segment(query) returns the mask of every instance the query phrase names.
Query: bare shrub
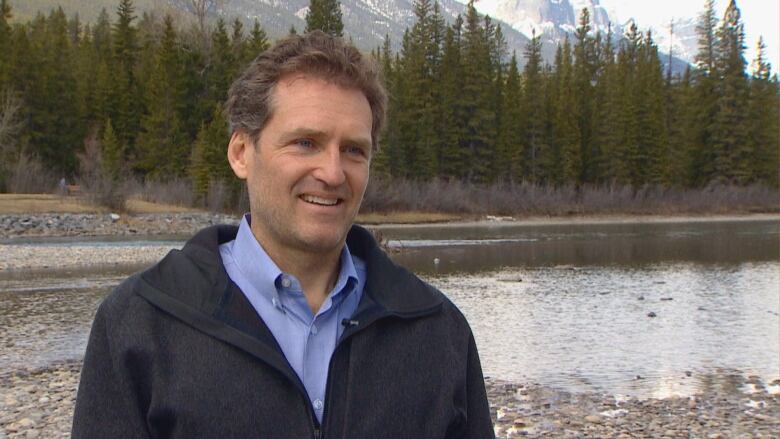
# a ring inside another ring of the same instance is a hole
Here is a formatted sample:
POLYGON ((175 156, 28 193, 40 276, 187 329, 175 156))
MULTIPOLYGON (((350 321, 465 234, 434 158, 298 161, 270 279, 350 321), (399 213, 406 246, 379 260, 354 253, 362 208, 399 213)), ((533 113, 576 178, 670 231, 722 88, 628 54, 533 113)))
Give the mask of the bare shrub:
POLYGON ((177 178, 165 181, 150 179, 146 180, 138 192, 142 199, 155 203, 170 204, 179 206, 190 207, 195 206, 195 197, 190 179, 177 178))
POLYGON ((58 178, 49 171, 43 164, 37 156, 28 154, 25 151, 21 152, 9 171, 6 184, 10 193, 46 193, 51 192, 56 188, 57 184, 58 178))
POLYGON ((232 192, 230 185, 222 180, 211 180, 208 189, 205 199, 205 207, 212 212, 217 212, 224 211, 229 206, 232 192))
POLYGON ((477 215, 486 214, 524 216, 532 215, 553 216, 589 214, 711 214, 722 213, 775 212, 780 211, 780 193, 778 189, 762 185, 738 186, 715 182, 703 188, 683 189, 652 185, 637 187, 615 184, 577 186, 573 185, 554 186, 522 182, 499 182, 488 185, 473 184, 456 180, 433 180, 428 182, 400 179, 378 178, 369 183, 362 208, 362 212, 389 212, 406 210, 477 215))
POLYGON ((86 200, 92 204, 107 207, 112 210, 122 212, 126 211, 126 201, 133 192, 134 182, 128 178, 113 177, 104 169, 101 148, 101 143, 98 136, 98 129, 94 127, 85 140, 83 153, 77 154, 80 166, 80 176, 77 180, 86 200))

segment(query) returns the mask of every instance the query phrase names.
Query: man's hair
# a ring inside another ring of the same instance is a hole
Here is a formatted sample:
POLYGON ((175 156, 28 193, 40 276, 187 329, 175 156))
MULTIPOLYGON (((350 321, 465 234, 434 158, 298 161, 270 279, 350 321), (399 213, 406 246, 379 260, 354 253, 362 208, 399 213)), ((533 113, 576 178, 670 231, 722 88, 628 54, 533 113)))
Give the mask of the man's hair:
POLYGON ((260 54, 231 86, 225 106, 225 110, 231 132, 243 131, 256 140, 270 117, 273 109, 272 94, 276 85, 282 76, 296 73, 311 75, 339 85, 343 87, 356 89, 364 94, 370 106, 372 115, 372 144, 375 152, 378 148, 378 138, 385 121, 387 95, 381 79, 378 65, 371 57, 365 56, 355 47, 347 43, 341 38, 331 36, 321 31, 314 31, 303 35, 293 35, 279 41, 272 47, 260 54))

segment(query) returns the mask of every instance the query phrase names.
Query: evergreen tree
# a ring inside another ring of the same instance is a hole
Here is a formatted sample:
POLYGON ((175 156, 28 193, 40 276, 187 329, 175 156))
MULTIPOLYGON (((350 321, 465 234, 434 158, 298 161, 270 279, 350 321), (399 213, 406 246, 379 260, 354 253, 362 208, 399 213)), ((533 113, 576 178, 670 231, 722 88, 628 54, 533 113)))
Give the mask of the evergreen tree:
POLYGON ((634 164, 635 184, 664 184, 668 182, 668 142, 665 124, 664 101, 664 84, 662 67, 658 55, 657 47, 652 38, 652 34, 648 31, 643 41, 637 62, 636 101, 638 105, 639 124, 636 162, 634 164))
POLYGON ((544 175, 540 158, 545 154, 546 144, 544 135, 546 114, 545 115, 542 69, 542 51, 541 39, 533 29, 531 39, 526 47, 525 54, 526 62, 523 73, 524 85, 522 99, 522 148, 519 155, 522 162, 515 167, 518 171, 523 170, 525 179, 535 182, 542 180, 544 175))
POLYGON ((310 32, 314 30, 320 30, 331 35, 340 37, 343 36, 343 30, 342 15, 340 7, 340 2, 337 0, 311 0, 309 8, 306 17, 306 25, 305 32, 310 32))
POLYGON ((116 136, 110 119, 106 119, 104 130, 102 138, 101 171, 103 175, 113 181, 117 181, 121 173, 124 154, 123 147, 121 140, 116 136))
POLYGON ((689 126, 692 130, 691 155, 691 177, 695 184, 705 184, 715 177, 715 161, 713 147, 713 132, 716 124, 715 117, 717 110, 717 89, 718 75, 716 61, 716 53, 718 44, 716 32, 717 21, 714 6, 714 0, 705 0, 705 8, 700 16, 696 29, 698 37, 698 50, 695 60, 697 69, 693 71, 692 81, 694 85, 695 103, 691 107, 693 123, 689 126))
POLYGON ((491 67, 491 56, 486 33, 472 0, 468 3, 463 38, 463 79, 462 98, 464 102, 467 118, 465 139, 463 139, 465 160, 470 163, 467 179, 472 181, 481 183, 491 181, 495 176, 492 171, 495 155, 495 145, 493 141, 493 132, 495 121, 495 114, 491 103, 493 87, 493 73, 491 67))
POLYGON ((446 30, 442 52, 440 83, 441 96, 440 105, 441 117, 438 131, 441 143, 438 149, 439 176, 445 178, 465 178, 468 174, 469 164, 466 151, 463 147, 467 134, 467 105, 462 96, 464 77, 462 55, 462 18, 458 16, 455 23, 446 30))
POLYGON ((117 12, 118 17, 113 29, 112 38, 113 53, 111 77, 113 81, 109 110, 108 112, 115 130, 117 137, 124 146, 126 157, 133 161, 136 155, 135 140, 139 131, 142 108, 139 101, 140 91, 137 79, 136 66, 138 51, 137 29, 133 24, 136 18, 134 14, 135 9, 131 0, 120 0, 117 12))
POLYGON ((600 182, 613 182, 617 175, 628 173, 620 171, 625 165, 622 155, 622 145, 620 119, 621 107, 621 86, 618 68, 616 61, 612 30, 610 25, 600 53, 600 69, 595 92, 596 100, 594 121, 593 142, 599 146, 600 152, 600 160, 594 164, 594 172, 600 182))
POLYGON ((503 90, 501 106, 498 110, 501 114, 499 125, 496 150, 498 154, 495 171, 499 179, 507 181, 518 179, 522 179, 523 151, 523 145, 521 141, 523 137, 523 106, 521 83, 516 56, 514 52, 509 63, 506 79, 503 90))
POLYGON ((268 49, 270 46, 267 35, 257 19, 254 19, 253 27, 250 33, 250 37, 246 45, 246 48, 244 56, 242 60, 242 64, 247 64, 256 58, 261 53, 268 49))
POLYGON ((778 168, 780 161, 780 91, 776 76, 772 74, 771 65, 766 61, 765 45, 761 37, 757 43, 756 56, 753 62, 752 78, 750 82, 750 99, 748 115, 750 123, 749 129, 752 154, 750 167, 754 172, 753 179, 764 182, 776 187, 780 182, 780 172, 778 168))
POLYGON ((181 76, 177 36, 171 16, 167 15, 164 20, 164 29, 162 38, 154 56, 154 65, 145 90, 145 99, 147 111, 141 122, 141 132, 138 137, 139 167, 144 174, 157 178, 170 178, 184 175, 187 167, 188 153, 187 140, 181 124, 178 107, 183 100, 183 85, 180 81, 181 76))
POLYGON ((580 185, 582 172, 581 133, 578 124, 578 118, 576 112, 576 105, 574 76, 571 46, 567 37, 564 42, 561 61, 561 65, 557 67, 559 69, 558 98, 557 112, 555 122, 555 136, 559 146, 561 157, 561 166, 560 173, 563 183, 580 185))
POLYGON ((209 52, 209 64, 206 77, 209 103, 209 107, 213 107, 214 104, 222 102, 226 99, 228 90, 238 70, 236 61, 224 20, 220 18, 217 20, 215 28, 211 36, 211 48, 209 52))
MULTIPOLYGON (((12 17, 11 6, 8 0, 0 0, 0 53, 7 54, 11 52, 11 32, 12 30, 9 21, 12 17)), ((11 65, 7 56, 0 56, 0 90, 4 90, 9 80, 9 77, 11 65)))
POLYGON ((597 69, 596 46, 594 39, 590 35, 591 29, 589 12, 587 8, 583 8, 580 15, 578 27, 575 32, 573 81, 574 85, 574 97, 575 105, 571 110, 575 113, 579 135, 580 166, 581 175, 576 178, 580 181, 587 182, 593 182, 596 177, 593 172, 599 159, 599 147, 592 142, 594 92, 595 73, 597 69))
POLYGON ((222 116, 221 105, 215 105, 211 122, 202 124, 195 142, 190 168, 190 174, 193 181, 194 192, 202 201, 208 193, 209 188, 212 182, 221 181, 226 182, 231 180, 232 171, 227 160, 227 155, 226 151, 228 135, 227 124, 222 116))
POLYGON ((58 8, 50 13, 49 18, 41 18, 39 32, 34 43, 37 49, 25 55, 38 62, 34 85, 25 91, 25 101, 29 109, 28 128, 30 146, 35 154, 50 168, 67 174, 75 171, 76 167, 75 151, 80 147, 84 134, 79 124, 80 118, 76 93, 77 87, 73 73, 70 42, 67 31, 67 19, 62 9, 58 8))
POLYGON ((747 113, 749 93, 747 78, 745 72, 746 62, 744 56, 744 33, 739 10, 734 0, 730 0, 721 25, 718 31, 718 47, 716 63, 720 76, 712 146, 714 155, 715 177, 739 183, 745 183, 751 180, 752 174, 750 157, 752 153, 748 139, 748 124, 747 113))

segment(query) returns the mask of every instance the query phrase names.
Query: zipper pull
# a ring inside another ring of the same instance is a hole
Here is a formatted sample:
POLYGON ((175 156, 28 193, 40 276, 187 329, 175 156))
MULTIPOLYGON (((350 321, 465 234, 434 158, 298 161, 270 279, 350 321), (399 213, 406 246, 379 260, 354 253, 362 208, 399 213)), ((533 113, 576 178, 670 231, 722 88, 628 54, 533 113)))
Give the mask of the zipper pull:
POLYGON ((314 439, 320 439, 322 438, 322 434, 320 429, 319 428, 315 428, 314 431, 314 439))

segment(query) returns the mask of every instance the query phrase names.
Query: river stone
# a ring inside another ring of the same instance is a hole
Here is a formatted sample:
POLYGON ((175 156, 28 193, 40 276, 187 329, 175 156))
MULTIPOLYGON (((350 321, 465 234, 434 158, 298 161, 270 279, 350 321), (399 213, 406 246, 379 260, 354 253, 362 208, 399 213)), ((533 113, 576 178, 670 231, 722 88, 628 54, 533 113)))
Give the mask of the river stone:
POLYGON ((596 415, 588 415, 584 417, 586 421, 595 424, 600 424, 604 421, 603 420, 600 416, 596 415))

